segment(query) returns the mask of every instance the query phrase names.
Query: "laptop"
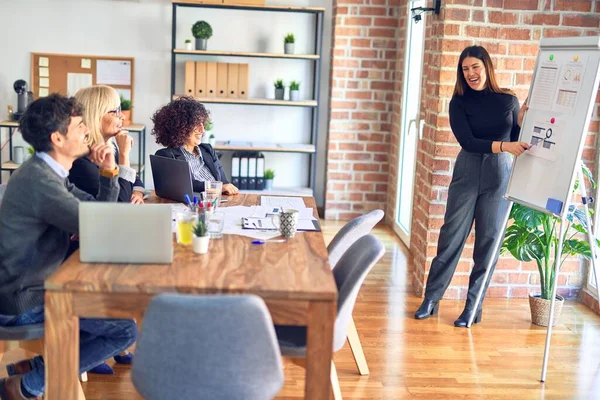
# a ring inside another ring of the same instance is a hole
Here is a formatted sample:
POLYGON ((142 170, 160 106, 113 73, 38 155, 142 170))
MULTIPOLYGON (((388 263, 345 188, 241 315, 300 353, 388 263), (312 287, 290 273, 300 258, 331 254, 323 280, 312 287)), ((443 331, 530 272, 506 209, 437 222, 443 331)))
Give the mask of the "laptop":
POLYGON ((94 202, 79 202, 79 225, 80 261, 90 263, 155 263, 160 264, 171 263, 173 259, 173 246, 171 206, 167 204, 153 204, 135 205, 124 203, 94 202))
POLYGON ((186 203, 185 196, 187 194, 191 200, 195 195, 201 198, 199 194, 193 192, 192 176, 189 165, 186 161, 153 155, 149 155, 150 159, 156 195, 159 197, 168 199, 179 202, 186 203))

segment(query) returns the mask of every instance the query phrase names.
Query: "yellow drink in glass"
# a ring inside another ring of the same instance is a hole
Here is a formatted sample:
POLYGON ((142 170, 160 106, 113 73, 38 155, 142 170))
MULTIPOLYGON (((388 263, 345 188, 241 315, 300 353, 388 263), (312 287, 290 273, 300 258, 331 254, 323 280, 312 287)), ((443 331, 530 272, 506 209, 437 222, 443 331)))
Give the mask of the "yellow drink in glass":
POLYGON ((181 213, 177 215, 177 242, 181 244, 188 245, 192 245, 192 236, 193 226, 197 217, 194 213, 181 213))

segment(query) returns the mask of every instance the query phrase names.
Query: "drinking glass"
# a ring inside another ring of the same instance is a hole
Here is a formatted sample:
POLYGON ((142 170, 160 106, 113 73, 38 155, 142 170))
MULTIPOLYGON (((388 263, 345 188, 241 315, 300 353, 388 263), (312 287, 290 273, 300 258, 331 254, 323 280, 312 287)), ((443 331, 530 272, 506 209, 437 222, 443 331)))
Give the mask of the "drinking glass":
POLYGON ((190 212, 178 212, 176 218, 177 228, 176 232, 177 242, 181 244, 188 245, 192 244, 192 233, 193 227, 197 219, 197 214, 190 212))
POLYGON ((222 233, 224 226, 225 215, 221 212, 214 212, 206 216, 207 220, 207 226, 208 232, 210 237, 216 239, 222 237, 222 233))

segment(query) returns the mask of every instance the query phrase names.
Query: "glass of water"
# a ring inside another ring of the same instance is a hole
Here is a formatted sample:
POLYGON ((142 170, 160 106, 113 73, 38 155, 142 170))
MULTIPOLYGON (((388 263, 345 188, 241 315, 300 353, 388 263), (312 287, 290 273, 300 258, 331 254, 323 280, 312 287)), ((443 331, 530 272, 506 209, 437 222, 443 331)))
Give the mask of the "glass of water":
POLYGON ((224 223, 225 215, 221 212, 214 212, 206 215, 208 232, 210 237, 215 239, 222 238, 222 232, 224 227, 224 223))

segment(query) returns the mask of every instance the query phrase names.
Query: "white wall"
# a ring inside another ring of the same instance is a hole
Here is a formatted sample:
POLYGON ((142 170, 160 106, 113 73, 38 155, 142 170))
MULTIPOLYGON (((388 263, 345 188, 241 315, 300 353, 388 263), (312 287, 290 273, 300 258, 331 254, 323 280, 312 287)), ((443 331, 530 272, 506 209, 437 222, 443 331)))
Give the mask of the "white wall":
MULTIPOLYGON (((150 134, 152 124, 150 118, 159 107, 170 100, 171 0, 0 0, 0 34, 3 39, 0 45, 0 119, 6 119, 7 104, 16 107, 16 94, 11 87, 16 79, 30 80, 30 52, 37 52, 120 56, 131 56, 135 58, 135 88, 134 121, 148 125, 146 154, 153 154, 158 148, 150 134)), ((209 49, 247 51, 282 52, 284 34, 293 32, 297 38, 296 53, 313 53, 313 18, 306 14, 272 13, 226 10, 179 8, 177 26, 177 45, 182 48, 185 38, 193 39, 190 29, 195 20, 205 19, 213 26, 213 36, 208 42, 209 49)), ((306 108, 284 107, 243 106, 207 104, 214 117, 216 139, 247 140, 297 143, 309 141, 310 111, 306 108)), ((312 62, 270 59, 204 57, 192 59, 244 63, 250 64, 250 97, 273 98, 273 79, 301 80, 301 97, 307 99, 311 96, 312 62)), ((317 171, 317 203, 323 205, 328 107, 329 59, 331 40, 331 0, 270 0, 268 4, 277 4, 326 7, 321 87, 319 136, 320 166, 317 171)), ((277 170, 276 186, 295 186, 306 185, 308 159, 306 155, 265 153, 267 167, 277 170)), ((183 61, 189 58, 178 56, 176 93, 183 93, 183 61)), ((146 180, 148 187, 153 186, 148 158, 146 180)), ((7 139, 7 130, 2 130, 2 144, 7 139)), ((2 160, 7 160, 8 154, 5 148, 2 160)), ((225 155, 224 165, 229 166, 225 155)))

